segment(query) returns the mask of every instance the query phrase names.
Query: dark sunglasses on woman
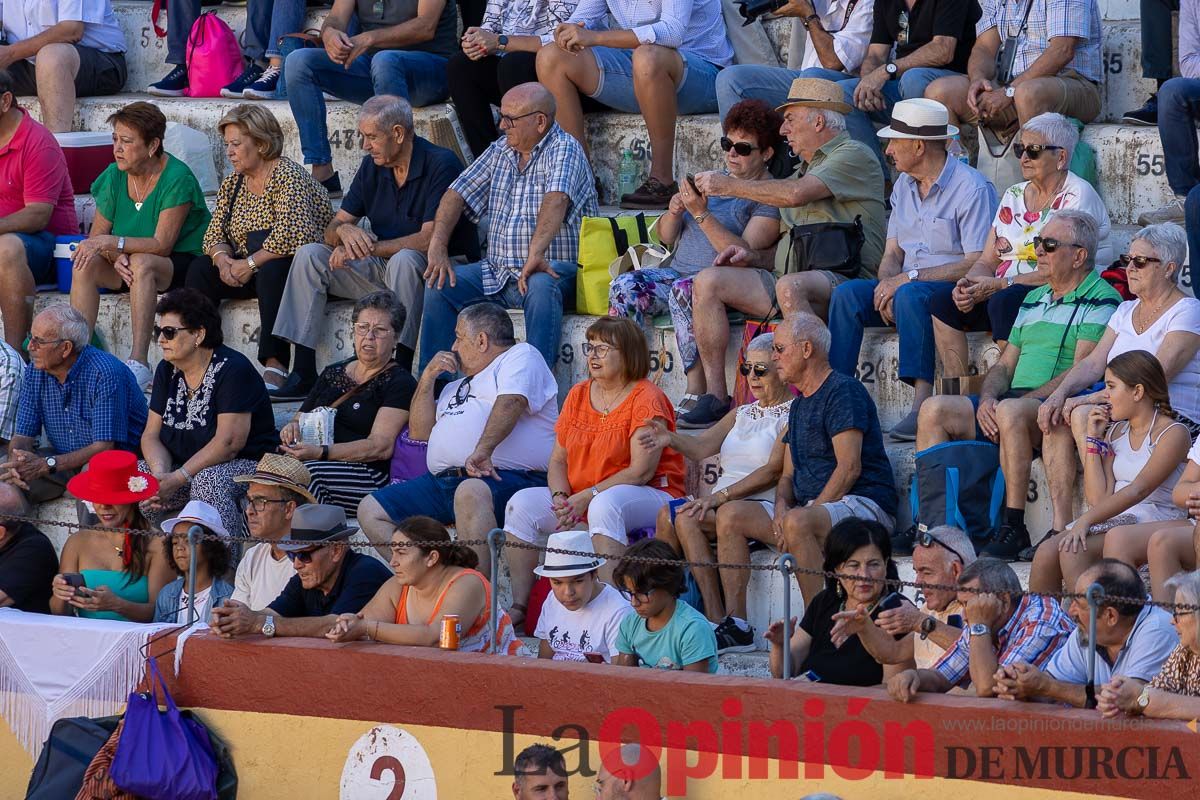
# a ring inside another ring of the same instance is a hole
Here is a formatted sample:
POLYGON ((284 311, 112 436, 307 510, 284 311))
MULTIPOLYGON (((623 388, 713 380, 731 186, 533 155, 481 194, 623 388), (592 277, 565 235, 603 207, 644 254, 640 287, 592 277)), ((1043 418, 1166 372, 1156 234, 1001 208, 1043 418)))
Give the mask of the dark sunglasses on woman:
POLYGON ((1158 258, 1142 256, 1135 256, 1128 254, 1123 254, 1119 256, 1120 264, 1127 269, 1133 268, 1138 269, 1144 269, 1149 265, 1153 263, 1162 263, 1162 260, 1158 258))
POLYGON ((191 331, 196 329, 191 327, 181 327, 167 326, 161 327, 156 325, 152 329, 153 338, 157 339, 161 337, 167 341, 172 341, 180 331, 191 331))
POLYGON ((720 142, 720 146, 723 152, 727 152, 732 149, 740 156, 749 156, 752 152, 761 149, 747 142, 734 142, 727 137, 721 137, 720 142))
POLYGON ((1025 145, 1018 143, 1013 145, 1013 150, 1018 159, 1023 158, 1027 153, 1030 160, 1037 160, 1043 151, 1062 150, 1063 147, 1054 145, 1036 144, 1025 145))
POLYGON ((744 377, 748 377, 752 371, 755 377, 762 377, 769 372, 770 368, 768 365, 743 363, 738 366, 739 373, 744 377))

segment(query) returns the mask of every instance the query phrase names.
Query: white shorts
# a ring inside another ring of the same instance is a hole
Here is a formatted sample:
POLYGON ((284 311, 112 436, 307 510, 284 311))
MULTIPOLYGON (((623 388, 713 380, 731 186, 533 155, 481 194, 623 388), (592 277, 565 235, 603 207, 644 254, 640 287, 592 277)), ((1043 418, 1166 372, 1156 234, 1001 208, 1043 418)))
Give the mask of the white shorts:
POLYGON ((875 521, 887 528, 890 534, 894 527, 896 521, 880 508, 876 502, 867 497, 854 495, 847 495, 839 501, 821 504, 820 508, 824 509, 829 514, 832 526, 846 519, 853 518, 875 521))
MULTIPOLYGON (((587 529, 592 533, 606 536, 623 545, 628 545, 628 531, 654 526, 659 509, 673 498, 667 492, 646 486, 616 485, 600 492, 589 504, 587 515, 587 529)), ((533 487, 520 490, 510 499, 506 509, 504 531, 525 542, 543 547, 549 535, 557 530, 558 521, 552 510, 552 499, 550 489, 545 487, 533 487)))

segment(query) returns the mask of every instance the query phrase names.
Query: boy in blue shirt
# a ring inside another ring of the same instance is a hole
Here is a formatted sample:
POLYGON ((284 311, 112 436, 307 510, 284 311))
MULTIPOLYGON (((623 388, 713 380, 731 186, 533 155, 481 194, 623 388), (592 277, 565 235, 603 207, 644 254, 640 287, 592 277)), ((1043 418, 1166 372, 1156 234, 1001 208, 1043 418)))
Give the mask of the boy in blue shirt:
MULTIPOLYGON (((620 625, 616 642, 618 654, 612 661, 616 665, 716 673, 718 666, 716 636, 705 616, 678 598, 684 587, 684 569, 682 565, 663 565, 623 560, 614 570, 614 581, 622 595, 632 604, 636 614, 627 616, 620 625)), ((678 557, 666 542, 652 539, 640 541, 628 548, 625 555, 679 561, 678 557)))

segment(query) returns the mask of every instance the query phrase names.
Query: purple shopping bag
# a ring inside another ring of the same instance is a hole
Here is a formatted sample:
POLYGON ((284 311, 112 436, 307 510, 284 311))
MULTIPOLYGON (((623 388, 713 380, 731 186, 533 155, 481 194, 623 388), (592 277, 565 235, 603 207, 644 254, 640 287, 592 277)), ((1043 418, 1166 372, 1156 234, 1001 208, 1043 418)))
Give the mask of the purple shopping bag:
POLYGON ((150 800, 217 800, 218 765, 206 729, 197 721, 183 716, 168 691, 154 659, 147 660, 151 691, 130 694, 124 720, 124 726, 110 770, 110 776, 119 788, 150 800), (165 712, 159 710, 159 691, 166 708, 165 712))
POLYGON ((406 423, 395 442, 394 449, 390 464, 390 478, 392 483, 406 481, 424 474, 428 471, 426 464, 427 442, 414 440, 409 437, 409 429, 406 423))

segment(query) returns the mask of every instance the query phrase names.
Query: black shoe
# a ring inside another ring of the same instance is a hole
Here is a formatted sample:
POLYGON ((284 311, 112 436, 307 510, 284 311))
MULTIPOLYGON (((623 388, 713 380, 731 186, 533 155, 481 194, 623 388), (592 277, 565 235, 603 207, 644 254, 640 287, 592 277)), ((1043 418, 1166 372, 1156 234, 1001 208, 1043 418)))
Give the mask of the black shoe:
POLYGON ((1011 562, 1017 560, 1020 552, 1031 545, 1028 529, 1023 525, 1017 526, 1002 524, 991 542, 981 550, 980 556, 994 557, 1004 561, 1011 562))
POLYGON ((677 426, 686 429, 700 429, 709 428, 721 419, 729 410, 733 401, 730 397, 723 401, 710 394, 704 394, 699 397, 694 407, 678 419, 677 426))
POLYGON ((912 555, 915 544, 916 527, 915 525, 904 531, 896 533, 891 536, 891 548, 893 556, 908 556, 912 555))
POLYGON ((321 185, 326 189, 330 198, 333 199, 342 197, 343 191, 340 181, 340 174, 334 171, 334 174, 328 178, 324 179, 320 181, 321 185))
POLYGON ((716 637, 718 654, 733 652, 753 652, 756 648, 754 632, 749 626, 744 630, 735 622, 732 616, 727 616, 717 627, 714 632, 716 637))
POLYGON ((633 192, 623 195, 620 199, 619 208, 626 209, 656 210, 668 208, 671 199, 679 190, 676 181, 669 185, 664 184, 656 178, 650 177, 633 192))
POLYGON ((1142 107, 1132 111, 1126 112, 1123 116, 1122 121, 1128 124, 1147 126, 1157 126, 1157 120, 1158 111, 1157 102, 1157 93, 1150 95, 1150 97, 1142 107))
POLYGON ((304 400, 310 392, 315 381, 305 379, 305 377, 293 371, 280 387, 267 390, 271 403, 304 400))
POLYGON ((1043 544, 1061 531, 1050 529, 1039 541, 1039 542, 1021 550, 1016 559, 1022 562, 1032 562, 1037 549, 1043 544))

